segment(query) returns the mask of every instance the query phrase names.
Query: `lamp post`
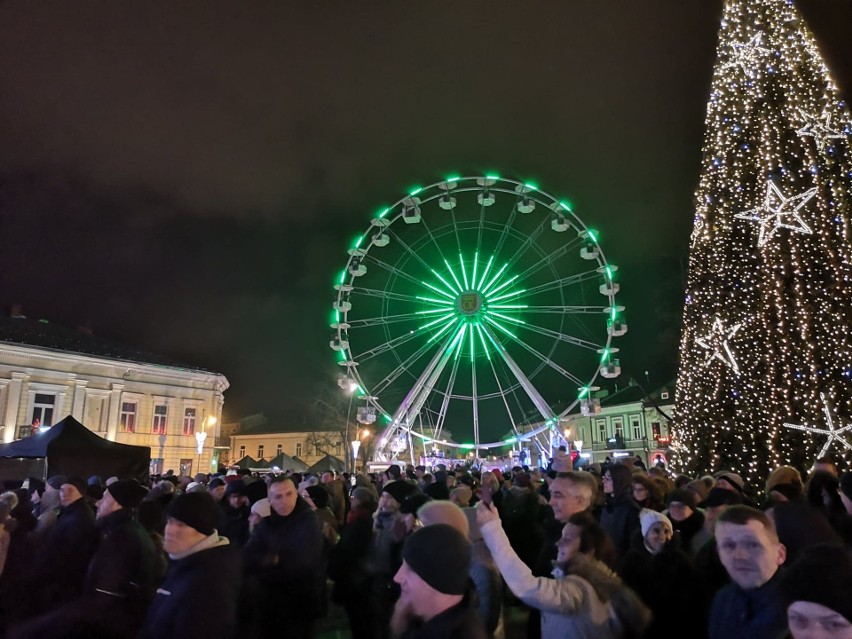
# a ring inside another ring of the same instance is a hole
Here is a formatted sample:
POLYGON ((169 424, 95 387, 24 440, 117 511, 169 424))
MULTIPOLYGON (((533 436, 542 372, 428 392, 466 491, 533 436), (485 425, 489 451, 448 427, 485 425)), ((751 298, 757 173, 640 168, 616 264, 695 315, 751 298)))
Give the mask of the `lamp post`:
POLYGON ((366 429, 356 429, 356 437, 351 442, 353 454, 353 460, 352 471, 353 473, 357 471, 357 459, 362 441, 361 440, 370 436, 370 430, 366 429))
POLYGON ((195 433, 195 437, 197 445, 198 463, 198 471, 201 472, 202 457, 204 444, 208 436, 208 434, 206 430, 207 426, 214 425, 217 423, 217 417, 209 415, 202 421, 200 429, 195 433))

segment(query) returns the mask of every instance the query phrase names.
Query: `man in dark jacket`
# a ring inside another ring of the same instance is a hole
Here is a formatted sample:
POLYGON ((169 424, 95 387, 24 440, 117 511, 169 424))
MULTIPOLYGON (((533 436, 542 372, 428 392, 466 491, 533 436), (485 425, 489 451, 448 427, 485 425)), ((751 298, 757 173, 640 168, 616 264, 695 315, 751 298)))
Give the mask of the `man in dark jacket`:
POLYGON ((370 597, 371 593, 370 576, 367 565, 372 539, 373 514, 379 505, 374 494, 366 488, 357 488, 352 491, 351 500, 352 506, 338 543, 331 551, 328 566, 328 576, 335 582, 332 597, 333 601, 343 606, 349 619, 352 639, 371 639, 375 636, 373 632, 370 597))
POLYGON ((745 506, 737 505, 726 509, 716 523, 715 534, 720 558, 733 583, 720 590, 714 600, 710 614, 709 639, 779 639, 786 636, 787 626, 786 612, 781 604, 781 599, 778 588, 779 568, 786 560, 786 549, 779 541, 773 526, 765 514, 758 510, 745 506))
POLYGON ((84 498, 86 483, 80 478, 65 479, 60 488, 60 511, 55 524, 49 529, 37 555, 35 572, 41 598, 41 611, 51 610, 81 595, 89 563, 95 551, 99 538, 99 532, 96 526, 94 514, 84 498))
POLYGON ((252 597, 256 604, 258 628, 256 636, 272 636, 286 629, 287 636, 296 639, 313 637, 314 622, 321 610, 320 599, 324 591, 325 575, 323 568, 323 538, 318 516, 299 494, 295 482, 289 477, 278 476, 271 481, 268 490, 271 513, 255 529, 244 549, 246 575, 251 581, 252 597))
POLYGON ((444 639, 484 639, 486 635, 484 624, 477 611, 468 575, 471 553, 470 543, 458 530, 447 524, 433 524, 420 529, 407 538, 403 551, 403 564, 394 578, 401 591, 392 620, 392 634, 407 639, 431 639, 437 637, 444 639))
POLYGON ((162 561, 149 534, 135 521, 134 512, 148 491, 134 480, 121 480, 109 485, 98 503, 97 524, 100 535, 100 542, 90 564, 82 596, 53 611, 15 630, 11 636, 17 639, 45 637, 70 637, 87 636, 129 639, 136 637, 154 594, 155 585, 163 575, 156 570, 162 561))
POLYGON ((164 539, 164 547, 171 560, 166 579, 158 589, 139 639, 230 639, 236 636, 236 609, 240 583, 240 554, 226 539, 217 534, 218 509, 208 493, 188 493, 177 497, 168 505, 164 539))
POLYGON ((241 548, 249 539, 249 517, 251 512, 246 493, 246 486, 242 478, 229 482, 225 490, 225 495, 219 503, 220 515, 218 530, 219 534, 229 539, 232 544, 241 548))

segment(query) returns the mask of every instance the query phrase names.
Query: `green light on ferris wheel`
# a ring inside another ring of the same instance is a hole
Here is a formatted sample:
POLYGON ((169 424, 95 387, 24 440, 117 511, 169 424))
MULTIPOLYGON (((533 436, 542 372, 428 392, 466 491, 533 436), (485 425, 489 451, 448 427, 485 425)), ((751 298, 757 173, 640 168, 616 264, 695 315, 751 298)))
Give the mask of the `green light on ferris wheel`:
POLYGON ((491 360, 490 354, 490 350, 487 345, 482 327, 477 323, 475 326, 480 338, 483 348, 484 353, 485 352, 486 356, 489 361, 491 360))
POLYGON ((385 208, 378 213, 377 215, 378 219, 382 219, 383 218, 389 213, 391 209, 388 207, 389 208, 385 208))
POLYGON ((518 296, 526 292, 526 289, 520 289, 515 291, 509 292, 495 298, 489 298, 489 302, 493 303, 494 302, 503 300, 518 296))
POLYGON ((563 200, 559 202, 560 207, 569 212, 572 212, 571 203, 568 201, 563 200))
POLYGON ((448 313, 424 325, 420 326, 418 330, 423 330, 447 320, 453 317, 455 313, 448 313))
POLYGON ((485 287, 481 289, 482 294, 485 295, 490 287, 495 283, 502 274, 508 266, 508 262, 502 267, 498 271, 492 278, 485 287))
POLYGON ((475 288, 477 272, 478 264, 478 251, 476 251, 474 255, 473 268, 470 283, 471 281, 471 287, 475 288))
POLYGON ((459 257, 459 261, 461 269, 464 285, 466 291, 469 287, 465 266, 462 255, 460 252, 459 257))
POLYGON ((445 178, 445 181, 449 183, 453 183, 459 181, 460 177, 461 176, 453 175, 445 178))
POLYGON ((423 187, 417 186, 413 187, 409 192, 409 196, 413 197, 419 194, 423 189, 423 187))
POLYGON ((446 297, 452 300, 456 299, 451 294, 427 282, 421 280, 421 284, 431 289, 437 293, 446 297))
POLYGON ((472 327, 469 333, 470 357, 470 361, 474 363, 475 353, 474 331, 472 327))
POLYGON ((456 292, 446 279, 441 276, 438 272, 433 269, 430 269, 433 274, 444 284, 451 293, 455 293, 456 292))
POLYGON ((445 333, 454 325, 454 321, 449 321, 431 337, 427 340, 427 344, 432 342, 439 338, 439 337, 445 333))
POLYGON ((495 256, 492 254, 487 262, 486 267, 481 276, 480 280, 475 286, 476 290, 481 290, 482 285, 486 278, 490 270, 495 256))
POLYGON ((448 261, 444 258, 444 262, 454 281, 458 287, 458 291, 456 291, 460 293, 464 290, 458 278, 455 273, 450 266, 448 261))
POLYGON ((486 320, 493 325, 499 329, 503 332, 516 339, 518 339, 516 335, 506 328, 489 316, 486 316, 486 320))
POLYGON ((491 291, 490 290, 490 294, 495 294, 509 285, 516 280, 520 276, 517 274, 507 280, 491 291))
POLYGON ((501 177, 497 174, 495 173, 485 174, 485 179, 488 180, 499 180, 500 178, 501 177))

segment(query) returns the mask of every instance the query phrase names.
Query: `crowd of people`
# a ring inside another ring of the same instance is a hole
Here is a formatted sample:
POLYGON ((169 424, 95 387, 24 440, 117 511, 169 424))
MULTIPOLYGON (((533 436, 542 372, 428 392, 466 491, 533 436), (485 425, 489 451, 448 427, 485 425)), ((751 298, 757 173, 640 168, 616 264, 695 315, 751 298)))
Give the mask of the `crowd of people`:
POLYGON ((459 465, 454 468, 392 465, 382 474, 253 474, 241 470, 187 477, 157 476, 145 485, 128 478, 33 478, 0 494, 0 635, 12 639, 47 638, 177 639, 287 636, 311 638, 330 601, 345 609, 352 638, 505 638, 507 610, 526 617, 527 638, 627 638, 706 637, 710 639, 852 638, 852 472, 841 475, 831 458, 820 459, 806 478, 789 465, 774 469, 763 486, 748 486, 733 469, 697 478, 670 475, 662 465, 646 470, 639 459, 575 469, 562 450, 546 469, 521 467, 487 472, 459 465))

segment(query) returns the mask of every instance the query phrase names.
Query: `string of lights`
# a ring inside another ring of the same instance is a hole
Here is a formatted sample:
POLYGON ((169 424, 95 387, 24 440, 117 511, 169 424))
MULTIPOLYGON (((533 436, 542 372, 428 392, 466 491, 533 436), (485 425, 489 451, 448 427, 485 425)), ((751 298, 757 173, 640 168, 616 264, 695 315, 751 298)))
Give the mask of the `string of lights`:
MULTIPOLYGON (((848 423, 852 412, 852 303, 849 198, 852 175, 850 115, 806 25, 791 0, 728 0, 724 9, 707 112, 701 176, 696 195, 676 397, 673 462, 676 469, 692 474, 733 468, 755 486, 779 463, 809 469, 832 425, 813 420, 829 402, 838 421, 848 423), (809 423, 809 431, 784 426, 809 423)), ((827 447, 828 452, 845 452, 843 446, 827 447)))

